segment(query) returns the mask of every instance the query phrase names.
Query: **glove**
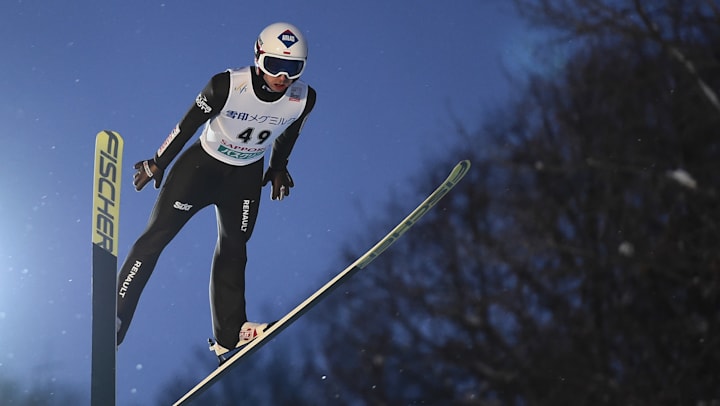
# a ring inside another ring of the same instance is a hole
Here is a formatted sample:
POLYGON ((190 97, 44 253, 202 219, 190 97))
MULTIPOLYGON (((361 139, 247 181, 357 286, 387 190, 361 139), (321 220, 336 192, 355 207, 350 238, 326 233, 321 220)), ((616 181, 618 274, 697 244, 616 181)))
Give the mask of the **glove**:
POLYGON ((137 162, 133 168, 137 170, 133 178, 133 183, 136 191, 141 191, 151 179, 155 179, 155 189, 159 188, 163 178, 164 170, 155 163, 153 159, 137 162))
POLYGON ((294 187, 294 182, 287 169, 279 170, 275 170, 272 168, 268 168, 263 177, 262 185, 265 186, 268 182, 272 182, 271 200, 282 200, 285 196, 289 196, 291 187, 294 187))

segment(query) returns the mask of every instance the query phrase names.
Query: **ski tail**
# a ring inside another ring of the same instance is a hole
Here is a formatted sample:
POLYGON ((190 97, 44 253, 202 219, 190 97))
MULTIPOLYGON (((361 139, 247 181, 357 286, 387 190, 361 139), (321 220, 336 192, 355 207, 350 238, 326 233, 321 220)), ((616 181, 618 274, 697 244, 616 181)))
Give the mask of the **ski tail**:
POLYGON ((122 137, 117 132, 105 130, 98 133, 96 137, 93 184, 92 245, 92 342, 91 406, 114 406, 116 399, 116 332, 115 328, 116 308, 115 288, 116 289, 120 202, 123 148, 124 144, 122 137))

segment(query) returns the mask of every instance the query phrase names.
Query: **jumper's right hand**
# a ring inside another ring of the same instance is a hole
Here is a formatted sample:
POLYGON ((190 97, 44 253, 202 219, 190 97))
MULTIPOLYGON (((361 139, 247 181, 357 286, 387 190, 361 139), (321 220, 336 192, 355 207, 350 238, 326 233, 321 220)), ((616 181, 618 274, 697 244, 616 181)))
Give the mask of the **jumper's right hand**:
POLYGON ((141 191, 151 179, 155 179, 154 185, 157 190, 159 188, 163 178, 164 170, 155 164, 154 159, 137 162, 133 168, 137 170, 133 178, 133 183, 136 191, 141 191))

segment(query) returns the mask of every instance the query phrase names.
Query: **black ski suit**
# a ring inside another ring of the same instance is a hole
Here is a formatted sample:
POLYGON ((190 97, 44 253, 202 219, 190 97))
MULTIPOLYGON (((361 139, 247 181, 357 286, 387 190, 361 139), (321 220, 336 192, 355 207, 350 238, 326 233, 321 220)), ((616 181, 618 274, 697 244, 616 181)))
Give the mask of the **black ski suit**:
MULTIPOLYGON (((142 291, 155 267, 161 252, 193 215, 209 205, 215 205, 218 228, 218 237, 211 268, 210 299, 215 339, 225 348, 235 348, 240 328, 247 319, 245 304, 245 286, 246 244, 252 233, 257 216, 263 177, 264 158, 245 166, 235 166, 220 161, 207 153, 198 141, 179 154, 184 146, 202 124, 220 114, 230 94, 230 72, 215 74, 155 156, 154 161, 162 169, 167 168, 176 156, 180 156, 167 175, 149 219, 147 227, 130 249, 118 275, 117 314, 121 322, 117 338, 119 346, 125 337, 142 291)), ((290 154, 304 122, 314 106, 316 98, 315 90, 308 86, 307 101, 300 117, 287 128, 273 143, 269 168, 285 171, 290 154)), ((251 67, 252 89, 260 100, 267 102, 275 101, 284 95, 267 91, 263 80, 257 73, 251 67)))

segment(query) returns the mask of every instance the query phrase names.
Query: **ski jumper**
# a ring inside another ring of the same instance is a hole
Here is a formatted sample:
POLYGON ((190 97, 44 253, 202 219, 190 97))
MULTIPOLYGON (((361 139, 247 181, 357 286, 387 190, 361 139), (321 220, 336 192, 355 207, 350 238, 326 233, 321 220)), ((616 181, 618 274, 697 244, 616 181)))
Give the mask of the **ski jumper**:
POLYGON ((142 292, 163 250, 193 215, 209 205, 215 205, 218 235, 211 267, 210 300, 215 340, 225 348, 234 348, 238 341, 240 328, 247 319, 245 304, 245 267, 247 259, 246 244, 252 234, 258 213, 266 150, 272 149, 269 167, 275 170, 286 170, 289 156, 305 121, 315 104, 316 92, 302 81, 296 80, 283 94, 270 92, 252 66, 216 74, 197 97, 189 110, 158 149, 153 161, 161 168, 166 169, 178 154, 178 159, 170 170, 160 191, 146 228, 131 248, 118 276, 117 313, 121 323, 118 333, 118 345, 123 341, 142 292), (184 146, 204 122, 206 124, 198 140, 181 153, 184 146))

